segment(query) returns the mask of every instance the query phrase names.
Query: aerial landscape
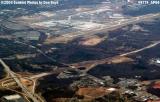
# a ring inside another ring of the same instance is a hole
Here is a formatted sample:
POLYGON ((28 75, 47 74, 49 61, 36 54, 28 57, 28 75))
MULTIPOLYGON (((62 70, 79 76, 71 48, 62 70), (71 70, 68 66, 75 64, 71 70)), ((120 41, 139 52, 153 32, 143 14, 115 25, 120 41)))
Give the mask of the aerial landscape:
POLYGON ((160 0, 34 0, 10 0, 0 0, 0 102, 160 102, 160 0))

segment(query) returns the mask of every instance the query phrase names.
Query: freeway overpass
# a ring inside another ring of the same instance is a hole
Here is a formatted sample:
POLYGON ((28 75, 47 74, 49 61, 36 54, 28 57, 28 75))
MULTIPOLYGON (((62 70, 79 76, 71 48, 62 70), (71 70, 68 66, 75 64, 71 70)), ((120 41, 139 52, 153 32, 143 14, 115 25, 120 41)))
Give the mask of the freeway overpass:
MULTIPOLYGON (((107 25, 104 27, 100 29, 96 29, 82 32, 79 32, 81 33, 77 35, 75 34, 76 35, 73 34, 73 37, 83 36, 88 35, 92 35, 100 32, 104 32, 113 30, 121 27, 124 26, 131 24, 134 24, 142 21, 146 21, 144 20, 155 18, 160 16, 160 13, 156 13, 158 14, 151 14, 135 17, 131 17, 133 18, 122 21, 116 21, 118 22, 114 25, 109 26, 107 25)), ((13 71, 11 71, 11 70, 7 64, 5 64, 5 62, 1 59, 0 58, 0 62, 5 69, 5 70, 14 80, 17 84, 28 97, 35 102, 43 102, 45 101, 32 92, 29 91, 25 85, 23 85, 19 79, 19 77, 18 79, 13 71)), ((31 45, 29 45, 29 47, 37 49, 37 52, 41 53, 43 55, 49 59, 50 60, 54 62, 55 62, 55 60, 48 56, 40 50, 35 47, 31 45)), ((131 52, 126 55, 130 54, 143 50, 148 49, 148 47, 147 47, 143 49, 142 49, 132 52, 131 52)), ((96 77, 90 76, 94 78, 93 79, 96 79, 96 81, 99 80, 100 84, 103 80, 102 81, 98 79, 95 78, 96 77)), ((72 34, 69 34, 69 37, 72 35, 72 34)), ((121 56, 125 56, 126 54, 125 55, 121 55, 121 56)), ((64 37, 68 37, 68 35, 66 36, 64 37)), ((149 48, 152 47, 151 45, 149 48)), ((17 42, 20 43, 22 42, 17 42)), ((40 76, 35 76, 38 77, 40 76)), ((23 42, 22 44, 24 44, 23 42)), ((157 45, 156 43, 155 45, 157 45)), ((85 74, 87 74, 86 72, 85 74)), ((159 42, 158 43, 159 45, 159 42)), ((42 75, 43 77, 43 74, 42 75)))
POLYGON ((26 95, 27 97, 28 95, 28 99, 29 98, 34 102, 46 102, 37 95, 29 91, 25 85, 23 85, 18 77, 16 77, 15 73, 11 70, 7 64, 0 58, 0 62, 4 68, 7 74, 8 73, 11 77, 11 79, 12 77, 17 84, 22 90, 26 95))

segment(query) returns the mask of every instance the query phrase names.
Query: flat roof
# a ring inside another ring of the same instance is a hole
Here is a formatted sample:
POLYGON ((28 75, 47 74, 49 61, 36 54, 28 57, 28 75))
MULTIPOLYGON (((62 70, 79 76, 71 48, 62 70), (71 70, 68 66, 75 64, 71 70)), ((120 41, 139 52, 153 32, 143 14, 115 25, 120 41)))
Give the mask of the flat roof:
POLYGON ((13 95, 5 96, 2 97, 5 98, 7 100, 11 100, 23 98, 19 95, 17 94, 13 95))

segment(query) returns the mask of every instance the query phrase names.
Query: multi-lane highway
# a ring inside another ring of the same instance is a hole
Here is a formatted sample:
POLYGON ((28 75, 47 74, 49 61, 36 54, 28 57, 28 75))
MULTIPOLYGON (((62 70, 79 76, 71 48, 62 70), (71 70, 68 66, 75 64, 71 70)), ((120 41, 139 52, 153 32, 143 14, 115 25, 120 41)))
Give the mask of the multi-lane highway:
POLYGON ((120 56, 127 56, 140 52, 151 48, 156 46, 160 44, 160 41, 158 41, 154 43, 140 49, 135 50, 130 52, 119 55, 120 56))
POLYGON ((113 22, 115 23, 111 22, 111 24, 104 24, 104 26, 100 28, 88 30, 86 31, 79 31, 70 33, 64 34, 58 37, 55 37, 54 39, 54 43, 56 43, 56 41, 60 41, 63 40, 68 41, 73 39, 77 37, 88 36, 95 35, 93 34, 103 33, 103 32, 105 33, 109 31, 116 30, 114 29, 120 28, 127 25, 132 24, 134 24, 147 20, 160 17, 160 13, 157 13, 153 14, 148 14, 140 16, 132 17, 128 19, 123 19, 113 22))
POLYGON ((0 59, 0 63, 1 63, 5 70, 10 76, 10 77, 14 79, 14 80, 17 84, 22 90, 26 95, 28 97, 34 102, 46 102, 37 95, 29 91, 26 86, 22 84, 20 80, 10 68, 2 59, 0 59))
MULTIPOLYGON (((119 28, 126 25, 131 24, 137 23, 148 19, 155 18, 160 16, 160 13, 156 13, 158 14, 150 14, 136 17, 132 17, 132 18, 127 20, 123 20, 117 21, 118 22, 114 24, 116 25, 110 25, 112 26, 105 25, 107 26, 100 28, 102 29, 98 29, 92 30, 94 29, 87 31, 81 32, 77 35, 75 35, 73 34, 73 36, 72 35, 72 34, 67 35, 63 36, 65 37, 75 37, 88 35, 92 35, 100 32, 104 32, 115 29, 119 28)), ((6 72, 10 75, 10 77, 14 79, 14 80, 17 84, 28 97, 34 102, 43 102, 45 101, 38 96, 32 92, 29 91, 26 86, 22 84, 20 80, 15 74, 4 61, 0 58, 0 62, 4 68, 6 72)), ((121 56, 125 56, 135 53, 151 48, 159 44, 160 42, 157 42, 153 44, 141 49, 120 55, 121 56)), ((16 41, 16 43, 23 44, 27 45, 32 48, 37 49, 37 53, 38 52, 43 55, 50 60, 54 62, 55 62, 55 60, 48 56, 42 51, 34 46, 30 45, 27 44, 22 42, 16 41)), ((39 76, 47 75, 45 73, 37 76, 35 77, 41 77, 39 76)), ((97 79, 95 78, 94 78, 92 79, 97 79)), ((86 72, 85 74, 87 74, 86 72)), ((101 80, 100 82, 102 82, 101 80)))
POLYGON ((89 72, 88 71, 98 65, 108 63, 106 62, 111 62, 112 60, 122 58, 122 57, 126 57, 130 55, 137 54, 135 53, 141 52, 148 49, 152 48, 160 44, 160 41, 155 41, 155 42, 142 48, 134 50, 129 52, 123 53, 119 55, 115 55, 115 56, 102 59, 97 60, 93 60, 81 62, 75 63, 70 66, 73 66, 73 68, 81 67, 85 67, 87 69, 83 71, 85 72, 89 72))

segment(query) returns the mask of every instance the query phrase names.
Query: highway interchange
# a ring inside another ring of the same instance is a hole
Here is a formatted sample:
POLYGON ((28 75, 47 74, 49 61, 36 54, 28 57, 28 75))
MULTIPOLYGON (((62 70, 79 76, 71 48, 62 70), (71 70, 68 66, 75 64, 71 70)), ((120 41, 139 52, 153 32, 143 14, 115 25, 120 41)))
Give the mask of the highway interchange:
MULTIPOLYGON (((149 14, 141 16, 135 17, 130 18, 132 19, 123 20, 123 21, 121 20, 115 24, 110 26, 106 26, 100 29, 93 29, 89 31, 82 32, 78 32, 78 34, 76 35, 68 34, 70 35, 66 34, 62 36, 70 39, 70 37, 75 38, 81 36, 85 36, 92 35, 96 34, 100 32, 105 32, 119 28, 123 26, 130 25, 128 24, 133 24, 143 21, 150 19, 159 17, 160 15, 160 13, 155 13, 157 14, 149 14)), ((27 87, 21 83, 20 79, 16 76, 15 72, 13 72, 7 64, 0 58, 0 62, 2 66, 3 66, 5 71, 10 77, 14 79, 14 80, 21 89, 22 89, 23 93, 25 93, 27 97, 33 101, 34 102, 44 102, 46 101, 39 96, 33 92, 29 91, 27 87)), ((158 41, 154 43, 143 48, 130 52, 123 54, 119 55, 121 56, 125 56, 139 52, 153 47, 159 44, 160 44, 160 41, 158 41)), ((32 45, 27 45, 30 47, 34 49, 37 49, 37 52, 43 55, 50 60, 54 62, 55 62, 55 60, 45 54, 44 52, 32 45)), ((43 73, 40 75, 35 76, 38 77, 42 77, 50 74, 47 73, 43 73)), ((25 44, 25 45, 27 44, 19 41, 15 41, 15 42, 21 44, 25 44)), ((68 67, 73 68, 75 67, 73 66, 69 66, 68 64, 68 67)), ((95 77, 92 79, 96 79, 95 77)), ((101 80, 100 83, 102 82, 101 80)), ((60 37, 62 37, 61 35, 60 37)), ((97 80, 99 80, 98 78, 97 80)), ((35 84, 34 85, 35 87, 35 84)))
POLYGON ((7 64, 6 66, 6 63, 1 59, 0 58, 0 63, 1 63, 5 70, 11 77, 12 78, 14 79, 17 84, 27 96, 28 97, 34 102, 46 102, 37 95, 29 91, 26 86, 21 83, 20 79, 16 76, 14 72, 12 71, 11 70, 7 64))

